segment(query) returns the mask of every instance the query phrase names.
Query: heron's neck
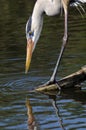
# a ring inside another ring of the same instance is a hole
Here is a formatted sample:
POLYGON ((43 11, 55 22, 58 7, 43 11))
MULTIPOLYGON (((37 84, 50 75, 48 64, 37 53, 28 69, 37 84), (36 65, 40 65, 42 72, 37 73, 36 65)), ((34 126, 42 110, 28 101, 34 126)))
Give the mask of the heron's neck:
MULTIPOLYGON (((39 3, 38 2, 38 1, 37 1, 34 7, 32 15, 32 22, 31 29, 34 33, 34 37, 33 40, 35 44, 35 46, 37 42, 41 33, 42 28, 43 24, 43 12, 44 12, 42 8, 41 8, 39 3)), ((41 1, 39 1, 39 2, 40 2, 41 1)))
POLYGON ((35 4, 33 11, 33 12, 32 16, 35 17, 40 17, 43 13, 43 8, 40 1, 37 1, 35 4))

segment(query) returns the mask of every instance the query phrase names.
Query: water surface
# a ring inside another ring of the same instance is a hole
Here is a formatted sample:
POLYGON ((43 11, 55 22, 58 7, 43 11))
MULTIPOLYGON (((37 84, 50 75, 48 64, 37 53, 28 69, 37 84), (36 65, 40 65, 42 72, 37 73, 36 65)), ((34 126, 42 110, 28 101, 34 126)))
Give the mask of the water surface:
MULTIPOLYGON (((38 42, 33 56, 29 73, 26 76, 24 72, 25 64, 26 45, 25 32, 25 25, 28 18, 31 14, 33 6, 35 1, 28 0, 24 1, 20 0, 19 1, 15 0, 16 1, 5 0, 3 1, 1 0, 0 5, 0 107, 0 130, 28 130, 27 117, 27 110, 25 104, 27 98, 29 98, 31 102, 33 108, 33 112, 39 127, 37 128, 40 130, 60 130, 61 128, 55 109, 52 104, 55 99, 57 105, 59 109, 60 118, 63 120, 62 124, 66 130, 85 130, 86 128, 86 83, 81 84, 83 90, 77 91, 71 91, 71 90, 63 92, 56 96, 48 97, 50 96, 37 93, 33 93, 29 92, 31 90, 49 80, 54 68, 60 49, 62 43, 63 31, 64 24, 63 26, 63 17, 59 16, 51 17, 44 16, 44 24, 41 36, 38 42)), ((59 79, 63 77, 76 71, 86 64, 86 14, 83 19, 75 8, 71 8, 69 16, 69 39, 68 44, 63 57, 59 70, 58 74, 57 79, 59 79)))

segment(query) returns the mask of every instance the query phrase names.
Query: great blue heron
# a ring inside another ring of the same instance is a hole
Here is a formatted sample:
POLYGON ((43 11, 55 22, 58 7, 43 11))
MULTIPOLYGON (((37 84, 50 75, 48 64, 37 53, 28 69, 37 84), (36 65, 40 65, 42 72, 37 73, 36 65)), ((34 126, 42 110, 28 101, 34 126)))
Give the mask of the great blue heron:
MULTIPOLYGON (((63 41, 60 53, 54 70, 52 75, 50 79, 47 83, 48 84, 55 82, 56 78, 57 71, 60 63, 61 59, 62 56, 67 43, 68 35, 68 26, 67 28, 68 22, 67 24, 68 20, 68 9, 69 5, 74 3, 77 6, 81 1, 82 3, 86 2, 86 0, 37 0, 34 7, 32 15, 27 22, 26 26, 26 30, 27 46, 26 63, 26 74, 28 70, 30 65, 32 54, 35 48, 36 44, 38 40, 42 29, 43 21, 43 15, 44 13, 49 16, 53 16, 59 14, 62 8, 63 8, 64 12, 64 32, 63 41)), ((83 9, 81 5, 80 7, 83 9)))

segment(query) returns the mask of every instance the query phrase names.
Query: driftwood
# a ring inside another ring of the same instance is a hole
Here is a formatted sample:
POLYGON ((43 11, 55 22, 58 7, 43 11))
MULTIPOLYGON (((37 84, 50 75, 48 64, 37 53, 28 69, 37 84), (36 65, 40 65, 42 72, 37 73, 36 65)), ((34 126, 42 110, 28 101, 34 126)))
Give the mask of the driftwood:
POLYGON ((66 88, 75 88, 76 86, 80 87, 79 84, 86 80, 86 64, 85 66, 81 68, 81 69, 74 73, 72 73, 72 74, 65 77, 53 84, 47 86, 43 86, 43 85, 36 88, 35 91, 40 92, 45 92, 49 91, 58 90, 58 85, 61 89, 62 90, 66 88))

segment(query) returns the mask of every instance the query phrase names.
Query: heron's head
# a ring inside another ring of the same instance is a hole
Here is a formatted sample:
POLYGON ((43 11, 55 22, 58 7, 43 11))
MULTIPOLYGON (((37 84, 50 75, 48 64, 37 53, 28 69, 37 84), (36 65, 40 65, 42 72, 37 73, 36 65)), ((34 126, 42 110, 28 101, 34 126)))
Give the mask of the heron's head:
POLYGON ((28 71, 30 66, 33 50, 34 52, 35 47, 41 32, 42 26, 42 21, 38 20, 39 19, 35 20, 34 21, 34 18, 32 22, 32 18, 31 16, 27 22, 26 27, 26 35, 27 43, 27 47, 26 52, 27 50, 26 55, 26 64, 25 68, 26 66, 25 73, 29 72, 28 71))

